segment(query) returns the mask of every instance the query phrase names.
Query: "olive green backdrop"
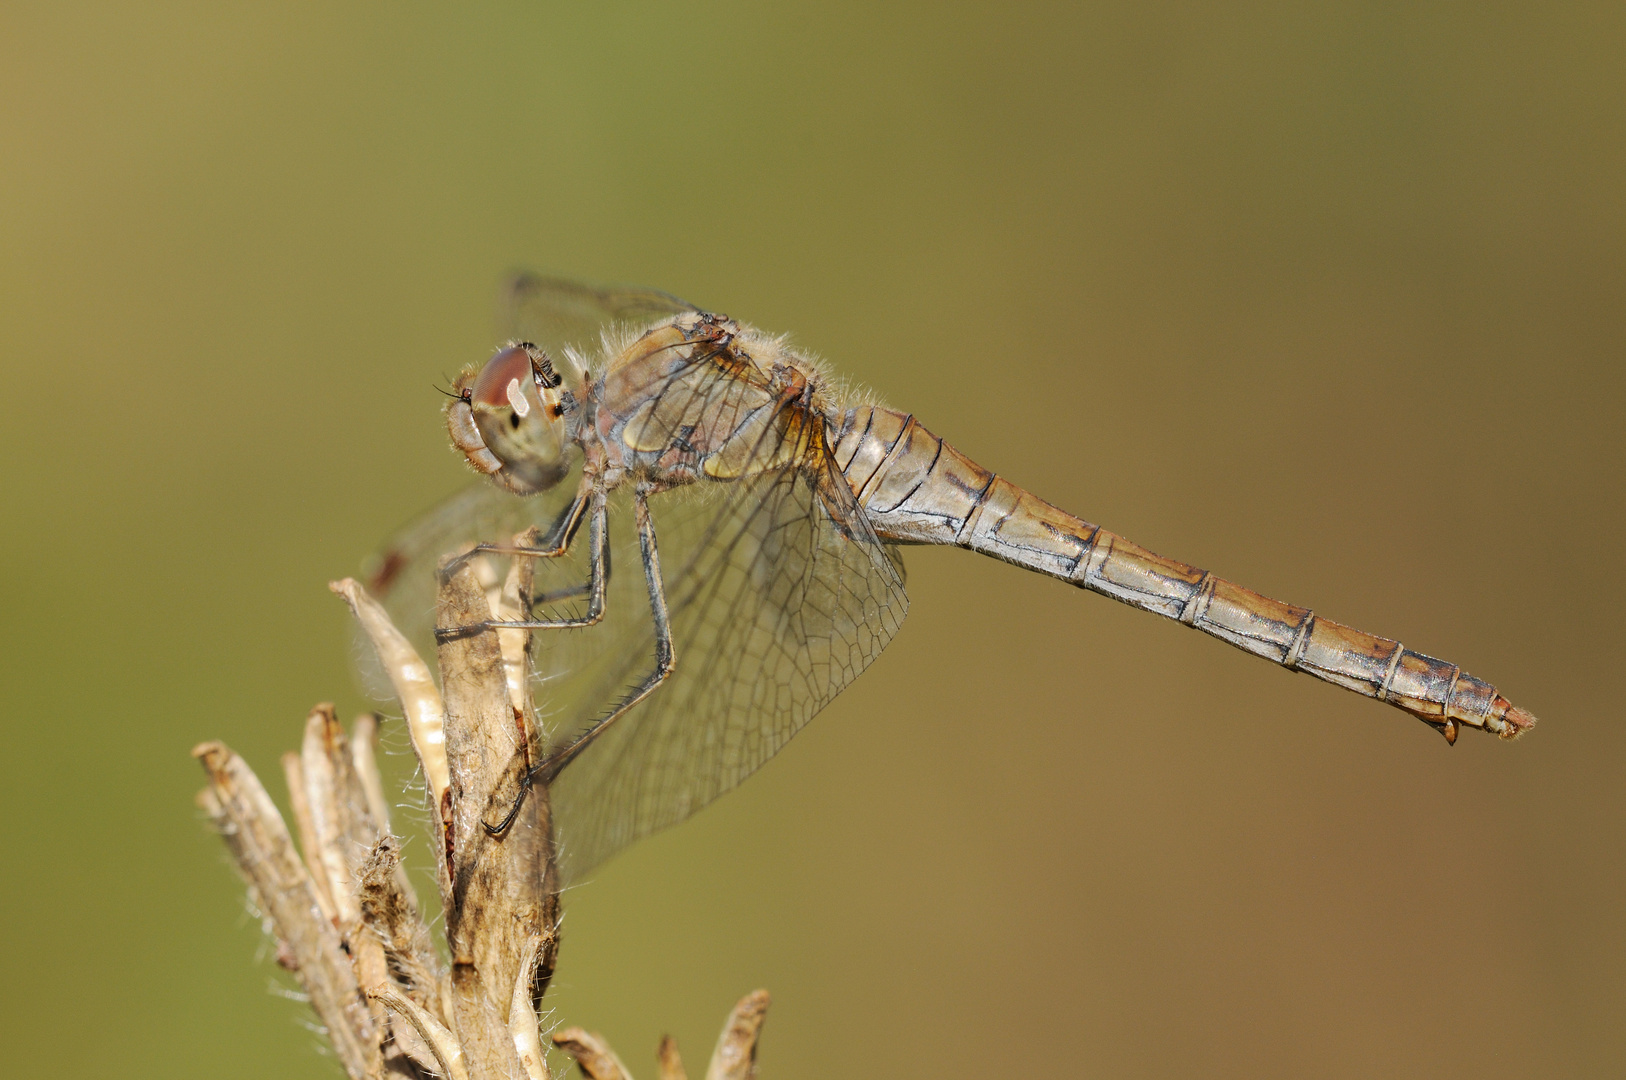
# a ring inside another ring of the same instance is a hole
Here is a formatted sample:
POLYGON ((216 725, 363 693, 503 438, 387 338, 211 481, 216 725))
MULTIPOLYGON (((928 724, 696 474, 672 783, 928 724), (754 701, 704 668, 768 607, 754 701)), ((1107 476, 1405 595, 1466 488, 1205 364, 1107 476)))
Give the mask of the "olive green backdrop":
POLYGON ((193 809, 195 741, 222 737, 271 778, 314 701, 358 710, 345 610, 324 588, 402 521, 470 480, 441 432, 435 383, 493 345, 496 285, 512 266, 655 285, 796 337, 1002 474, 1151 548, 1467 666, 1543 719, 1517 746, 1467 732, 1456 747, 1391 709, 1285 673, 1177 626, 959 551, 910 552, 913 616, 884 658, 757 778, 685 826, 638 845, 569 895, 554 1017, 603 1031, 641 1073, 667 1030, 702 1064, 729 1004, 759 984, 776 994, 761 1056, 764 1076, 1602 1076, 1626 1071, 1626 732, 1620 707, 1626 452, 1626 15, 1619 5, 905 5, 821 4, 371 6, 9 5, 0 17, 0 537, 3 541, 0 1026, 10 1076, 334 1076, 279 974, 220 846, 193 809))

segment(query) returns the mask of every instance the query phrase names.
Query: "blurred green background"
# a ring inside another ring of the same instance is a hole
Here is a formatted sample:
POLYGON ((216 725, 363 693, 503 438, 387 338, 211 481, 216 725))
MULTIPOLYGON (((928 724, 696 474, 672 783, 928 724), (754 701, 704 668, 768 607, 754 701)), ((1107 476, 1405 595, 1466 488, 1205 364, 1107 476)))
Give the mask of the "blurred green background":
POLYGON ((1517 746, 1466 732, 1455 749, 1398 712, 1281 671, 1174 625, 959 551, 910 552, 913 616, 884 658, 757 778, 686 825, 636 846, 569 895, 554 1017, 603 1031, 641 1073, 667 1030, 702 1064, 729 1004, 758 984, 776 994, 761 1056, 765 1077, 962 1074, 1284 1077, 1618 1075, 1626 1068, 1626 740, 1618 694, 1626 502, 1626 10, 1619 5, 814 5, 392 5, 8 5, 0 17, 0 345, 9 403, 0 433, 5 765, 0 1016, 12 1076, 335 1076, 278 975, 219 843, 193 810, 195 741, 223 737, 282 790, 275 762, 318 699, 358 710, 345 609, 325 590, 398 524, 470 480, 441 431, 434 383, 493 345, 498 282, 513 267, 659 286, 797 338, 1004 476, 1156 550, 1467 666, 1544 720, 1517 746))

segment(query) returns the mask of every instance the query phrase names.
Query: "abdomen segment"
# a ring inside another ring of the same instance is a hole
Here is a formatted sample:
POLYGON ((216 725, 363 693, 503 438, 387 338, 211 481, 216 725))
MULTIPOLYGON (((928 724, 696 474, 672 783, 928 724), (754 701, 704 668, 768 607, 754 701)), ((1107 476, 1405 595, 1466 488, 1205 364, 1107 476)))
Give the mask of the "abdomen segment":
POLYGON ((881 538, 898 543, 954 544, 1057 578, 1194 627, 1255 655, 1395 706, 1438 728, 1453 743, 1460 724, 1485 730, 1513 738, 1535 723, 1533 715, 1511 704, 1491 686, 1450 663, 1407 649, 1396 641, 1358 631, 1295 606, 1276 601, 1184 563, 1161 557, 1111 532, 1067 514, 974 463, 905 414, 877 407, 861 407, 843 415, 841 429, 831 432, 835 457, 881 538))

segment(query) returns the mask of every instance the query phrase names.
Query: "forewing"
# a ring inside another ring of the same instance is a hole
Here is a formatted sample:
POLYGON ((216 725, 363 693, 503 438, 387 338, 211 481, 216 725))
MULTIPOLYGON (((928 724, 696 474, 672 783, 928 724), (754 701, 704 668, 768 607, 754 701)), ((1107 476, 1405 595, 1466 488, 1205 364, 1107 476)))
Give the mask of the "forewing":
MULTIPOLYGON (((672 620, 676 667, 668 681, 611 726, 559 775, 552 789, 565 872, 575 879, 634 839, 687 818, 759 768, 878 655, 900 626, 908 604, 892 554, 874 535, 844 484, 818 486, 816 473, 798 465, 726 483, 703 484, 653 496, 650 501, 672 620)), ((654 644, 647 599, 629 611, 637 565, 623 546, 616 557, 618 601, 611 616, 626 621, 612 633, 614 653, 584 657, 591 669, 563 671, 572 705, 598 701, 601 710, 617 701, 653 666, 654 644)), ((580 724, 553 730, 554 743, 567 742, 582 730, 580 724)), ((553 646, 539 633, 535 646, 544 657, 553 646)))
POLYGON ((597 354, 604 331, 619 325, 643 325, 674 314, 698 310, 693 305, 662 291, 635 287, 599 287, 566 279, 523 273, 513 279, 505 292, 503 319, 505 333, 514 339, 527 340, 544 348, 556 363, 563 362, 568 347, 587 357, 597 354))
MULTIPOLYGON (((823 446, 791 453, 778 423, 735 426, 760 400, 760 389, 726 377, 691 386, 695 371, 685 370, 662 395, 661 424, 740 432, 750 451, 716 456, 722 475, 650 497, 672 625, 676 667, 670 679, 593 741, 555 780, 552 793, 566 873, 578 877, 633 840, 686 818, 755 771, 877 656, 900 626, 907 605, 897 553, 879 542, 823 446)), ((610 499, 610 581, 604 620, 593 628, 534 632, 535 697, 547 745, 565 746, 618 702, 654 667, 654 635, 627 484, 610 499)), ((574 475, 540 497, 520 498, 485 483, 463 492, 398 534, 375 562, 374 590, 425 657, 433 655, 434 596, 438 558, 481 541, 506 541, 525 528, 555 522, 578 489, 574 475)), ((600 289, 560 279, 521 276, 508 292, 509 331, 564 358, 566 345, 591 356, 607 328, 642 323, 695 308, 667 294, 639 289, 600 289)), ((585 527, 567 557, 537 561, 536 595, 585 582, 588 567, 585 527)), ((507 560, 484 556, 475 565, 493 589, 506 572, 507 560)), ((581 613, 581 601, 562 600, 536 611, 541 618, 581 613)))

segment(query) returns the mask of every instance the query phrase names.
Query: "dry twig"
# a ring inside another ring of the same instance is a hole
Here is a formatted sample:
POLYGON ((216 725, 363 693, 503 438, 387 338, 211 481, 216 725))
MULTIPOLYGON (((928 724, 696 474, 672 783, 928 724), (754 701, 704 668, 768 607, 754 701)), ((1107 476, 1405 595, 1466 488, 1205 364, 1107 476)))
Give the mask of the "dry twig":
MULTIPOLYGON (((559 892, 548 791, 534 785, 511 827, 494 837, 482 827, 512 806, 529 762, 540 760, 539 730, 529 696, 528 635, 523 631, 486 631, 452 639, 439 647, 440 689, 415 651, 360 585, 348 579, 333 585, 365 629, 398 694, 426 782, 446 934, 442 958, 400 862, 400 841, 392 834, 375 753, 377 719, 363 715, 347 737, 329 704, 317 706, 307 719, 300 751, 282 758, 302 854, 253 770, 220 742, 207 742, 194 749, 210 780, 198 799, 227 844, 277 947, 277 960, 298 978, 348 1075, 356 1080, 442 1076, 462 1080, 551 1080, 536 1013, 554 968, 558 944, 559 892)), ((529 563, 519 559, 501 589, 485 590, 467 565, 451 575, 440 590, 438 624, 468 625, 514 615, 528 606, 529 563)), ((769 995, 759 989, 736 1005, 713 1054, 706 1080, 748 1080, 755 1075, 755 1050, 769 995)), ((573 1027, 551 1038, 592 1080, 630 1080, 627 1070, 602 1038, 573 1027)), ((660 1080, 686 1080, 675 1042, 667 1038, 658 1051, 660 1080)))

